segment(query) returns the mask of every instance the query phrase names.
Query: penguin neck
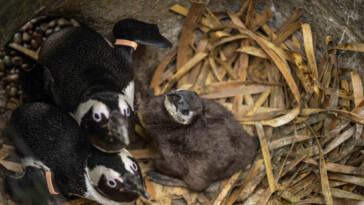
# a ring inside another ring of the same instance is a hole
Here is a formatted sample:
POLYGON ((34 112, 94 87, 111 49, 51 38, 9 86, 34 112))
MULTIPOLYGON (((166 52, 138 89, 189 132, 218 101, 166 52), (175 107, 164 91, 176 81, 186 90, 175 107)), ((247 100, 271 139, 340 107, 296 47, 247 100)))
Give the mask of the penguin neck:
POLYGON ((132 57, 134 50, 132 47, 128 46, 114 45, 117 58, 118 57, 123 59, 120 60, 122 60, 129 66, 127 67, 132 67, 132 57))

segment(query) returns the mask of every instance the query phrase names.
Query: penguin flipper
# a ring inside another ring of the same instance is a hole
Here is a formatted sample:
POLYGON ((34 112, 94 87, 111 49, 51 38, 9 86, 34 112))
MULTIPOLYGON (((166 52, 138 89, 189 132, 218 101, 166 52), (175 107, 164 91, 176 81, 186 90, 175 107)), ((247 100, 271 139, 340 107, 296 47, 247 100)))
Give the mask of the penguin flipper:
POLYGON ((167 176, 155 171, 150 171, 152 170, 148 171, 147 172, 148 176, 150 176, 149 181, 151 181, 165 186, 169 186, 182 187, 187 188, 187 184, 182 180, 175 178, 167 176))
POLYGON ((48 204, 48 200, 50 199, 50 195, 47 187, 45 178, 42 171, 36 168, 28 166, 24 171, 24 175, 18 178, 14 178, 9 176, 5 176, 4 181, 5 189, 10 196, 12 200, 18 204, 27 203, 25 202, 30 202, 30 204, 48 204))
POLYGON ((163 48, 172 47, 172 44, 164 37, 160 33, 157 24, 151 24, 140 21, 133 19, 125 19, 116 23, 113 28, 113 34, 115 38, 120 39, 124 39, 128 40, 133 41, 140 44, 152 46, 159 47, 163 48))

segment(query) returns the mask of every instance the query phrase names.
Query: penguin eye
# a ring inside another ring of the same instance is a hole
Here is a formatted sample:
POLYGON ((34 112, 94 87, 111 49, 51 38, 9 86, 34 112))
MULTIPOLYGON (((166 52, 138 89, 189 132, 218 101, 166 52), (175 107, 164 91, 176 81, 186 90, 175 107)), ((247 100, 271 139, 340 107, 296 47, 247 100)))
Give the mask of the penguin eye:
POLYGON ((135 162, 132 162, 131 166, 132 170, 137 171, 138 169, 138 167, 135 162))
POLYGON ((101 114, 97 112, 94 112, 93 114, 93 118, 96 122, 100 122, 102 118, 101 114))
POLYGON ((107 185, 112 188, 115 188, 117 185, 116 181, 113 179, 108 179, 107 181, 107 185))

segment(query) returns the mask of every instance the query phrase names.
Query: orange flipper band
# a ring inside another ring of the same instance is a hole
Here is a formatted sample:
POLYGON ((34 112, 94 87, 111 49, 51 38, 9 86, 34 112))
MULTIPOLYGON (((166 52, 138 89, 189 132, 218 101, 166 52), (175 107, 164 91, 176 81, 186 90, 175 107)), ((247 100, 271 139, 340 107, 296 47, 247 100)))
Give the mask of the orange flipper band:
POLYGON ((115 45, 121 45, 126 46, 133 47, 133 48, 135 51, 138 45, 136 42, 123 39, 118 39, 115 41, 115 45))
POLYGON ((50 193, 50 194, 55 195, 59 194, 59 193, 55 191, 52 181, 52 172, 50 171, 46 171, 46 180, 48 189, 50 193))

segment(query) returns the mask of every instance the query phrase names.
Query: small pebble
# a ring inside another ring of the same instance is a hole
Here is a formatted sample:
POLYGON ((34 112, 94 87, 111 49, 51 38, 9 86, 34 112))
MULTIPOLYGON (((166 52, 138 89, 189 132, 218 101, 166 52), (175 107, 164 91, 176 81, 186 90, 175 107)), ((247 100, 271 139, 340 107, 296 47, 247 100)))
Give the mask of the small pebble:
POLYGON ((53 28, 54 27, 57 25, 57 21, 55 20, 51 20, 53 21, 50 21, 48 25, 53 28))
POLYGON ((20 66, 23 62, 23 59, 19 56, 14 56, 11 60, 12 64, 16 66, 20 66))
POLYGON ((23 31, 27 30, 31 30, 33 28, 33 24, 30 22, 26 23, 21 29, 23 31))
POLYGON ((45 33, 46 36, 48 36, 52 34, 53 33, 53 29, 47 29, 47 31, 45 33))
POLYGON ((54 30, 54 32, 58 32, 61 28, 60 26, 56 26, 54 30))
POLYGON ((42 32, 39 26, 38 25, 35 29, 36 32, 41 33, 42 32))
POLYGON ((5 71, 5 64, 3 60, 4 59, 0 59, 0 71, 5 71))
POLYGON ((29 69, 29 64, 25 63, 21 65, 22 69, 27 70, 29 69))
POLYGON ((58 19, 57 24, 62 27, 67 26, 71 24, 69 21, 64 18, 60 18, 62 19, 58 19))
POLYGON ((11 50, 10 52, 10 56, 13 56, 17 54, 15 50, 11 50))
POLYGON ((3 78, 5 75, 5 73, 0 71, 0 79, 4 79, 3 78))
POLYGON ((39 46, 42 42, 42 35, 36 32, 35 33, 34 32, 32 36, 33 38, 39 46))
POLYGON ((23 32, 22 39, 24 42, 29 42, 31 40, 31 36, 26 32, 23 32))
POLYGON ((36 18, 33 19, 32 20, 31 18, 30 23, 34 24, 38 21, 37 20, 36 18))
POLYGON ((13 39, 14 43, 21 45, 22 43, 22 37, 21 33, 17 32, 19 33, 15 33, 13 39))
POLYGON ((19 79, 19 75, 14 73, 15 74, 11 74, 7 76, 4 80, 6 81, 4 82, 10 83, 14 83, 18 81, 19 79))
POLYGON ((23 46, 25 48, 31 49, 31 45, 27 43, 24 43, 23 46))
POLYGON ((12 97, 15 97, 16 96, 18 91, 15 87, 11 87, 9 91, 9 95, 12 97))
POLYGON ((11 110, 15 110, 16 108, 17 106, 18 108, 18 105, 14 103, 7 103, 6 107, 11 110))
POLYGON ((72 26, 77 27, 81 26, 79 22, 73 19, 71 19, 70 22, 72 25, 72 26))
POLYGON ((44 32, 48 29, 49 25, 46 23, 42 23, 40 26, 41 31, 44 32))
POLYGON ((34 24, 38 22, 47 18, 47 16, 41 16, 37 17, 31 20, 30 22, 34 24))
POLYGON ((29 21, 26 25, 26 28, 30 30, 33 29, 33 24, 30 22, 29 21))
POLYGON ((7 56, 4 56, 3 60, 6 66, 11 66, 11 60, 9 55, 5 55, 7 56))
POLYGON ((15 70, 16 70, 14 66, 9 72, 9 74, 15 74, 15 70))
POLYGON ((37 49, 39 45, 38 44, 36 40, 34 39, 31 40, 31 45, 33 49, 37 49))

